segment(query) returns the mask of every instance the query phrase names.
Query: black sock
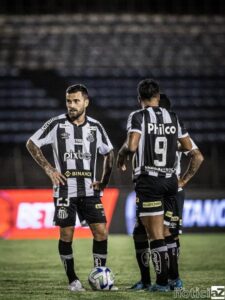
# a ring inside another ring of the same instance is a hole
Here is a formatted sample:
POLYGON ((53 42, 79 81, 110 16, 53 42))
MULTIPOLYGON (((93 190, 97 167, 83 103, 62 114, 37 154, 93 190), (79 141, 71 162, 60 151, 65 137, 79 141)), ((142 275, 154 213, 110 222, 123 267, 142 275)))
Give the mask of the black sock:
POLYGON ((168 264, 168 275, 169 279, 175 280, 176 279, 179 277, 178 266, 178 260, 177 245, 176 241, 175 241, 173 236, 169 236, 165 238, 166 244, 167 244, 169 261, 168 264))
POLYGON ((153 264, 155 269, 156 275, 156 283, 160 285, 167 285, 168 283, 168 267, 167 263, 168 255, 166 243, 164 239, 160 239, 158 240, 154 240, 150 242, 151 255, 153 264))
POLYGON ((78 278, 74 270, 74 263, 72 246, 72 242, 65 242, 59 239, 58 248, 61 260, 64 266, 69 282, 70 283, 77 279, 79 279, 78 278))
POLYGON ((100 266, 104 266, 106 265, 107 253, 107 238, 106 240, 100 241, 93 240, 93 253, 94 267, 100 266))
POLYGON ((150 273, 150 269, 149 265, 150 259, 150 250, 148 241, 136 241, 134 240, 135 249, 136 253, 136 257, 140 271, 141 275, 141 279, 142 283, 147 284, 151 284, 150 273))

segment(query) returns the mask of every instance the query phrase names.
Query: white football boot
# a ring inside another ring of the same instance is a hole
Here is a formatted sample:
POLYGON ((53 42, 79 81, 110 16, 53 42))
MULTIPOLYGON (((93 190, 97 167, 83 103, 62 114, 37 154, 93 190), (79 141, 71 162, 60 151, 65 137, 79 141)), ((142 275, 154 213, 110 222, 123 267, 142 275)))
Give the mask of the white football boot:
POLYGON ((79 279, 75 280, 71 283, 69 284, 68 289, 73 292, 82 292, 86 291, 79 280, 77 280, 79 279))

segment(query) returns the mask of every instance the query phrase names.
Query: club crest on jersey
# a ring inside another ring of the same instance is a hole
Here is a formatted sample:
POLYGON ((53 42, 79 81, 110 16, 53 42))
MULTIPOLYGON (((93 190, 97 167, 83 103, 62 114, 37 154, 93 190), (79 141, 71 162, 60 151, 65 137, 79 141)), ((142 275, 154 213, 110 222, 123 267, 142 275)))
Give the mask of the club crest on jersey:
POLYGON ((68 218, 68 213, 66 208, 65 207, 61 207, 58 211, 57 216, 59 219, 64 219, 68 218))
POLYGON ((94 140, 94 137, 92 133, 88 133, 90 134, 86 137, 87 141, 91 142, 90 143, 94 142, 95 138, 94 140))
POLYGON ((159 135, 170 134, 175 134, 177 130, 175 126, 174 125, 166 124, 160 124, 152 123, 148 123, 148 134, 155 134, 159 135))

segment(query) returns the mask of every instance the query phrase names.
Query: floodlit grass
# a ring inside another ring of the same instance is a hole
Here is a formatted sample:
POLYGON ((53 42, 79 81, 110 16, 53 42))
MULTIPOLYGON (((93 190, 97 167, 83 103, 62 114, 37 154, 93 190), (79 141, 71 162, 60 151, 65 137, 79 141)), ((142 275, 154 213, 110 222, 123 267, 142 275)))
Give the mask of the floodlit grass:
MULTIPOLYGON (((175 299, 174 292, 165 293, 133 292, 126 291, 126 288, 139 280, 139 275, 138 268, 136 264, 132 238, 124 235, 111 235, 109 239, 109 253, 107 266, 111 268, 116 278, 116 284, 119 288, 119 292, 95 292, 91 290, 87 281, 88 274, 92 268, 92 239, 84 239, 74 240, 73 246, 75 258, 76 271, 87 291, 83 293, 72 293, 67 290, 67 281, 58 253, 56 240, 30 240, 12 241, 0 240, 0 298, 5 300, 28 299, 37 299, 41 300, 46 299, 59 300, 74 299, 136 299, 155 299, 159 300, 166 299, 175 299)), ((196 234, 194 235, 185 235, 181 237, 182 248, 182 252, 180 260, 180 273, 188 292, 191 288, 205 290, 213 285, 225 285, 225 234, 196 234)), ((154 273, 151 266, 151 273, 154 273)))

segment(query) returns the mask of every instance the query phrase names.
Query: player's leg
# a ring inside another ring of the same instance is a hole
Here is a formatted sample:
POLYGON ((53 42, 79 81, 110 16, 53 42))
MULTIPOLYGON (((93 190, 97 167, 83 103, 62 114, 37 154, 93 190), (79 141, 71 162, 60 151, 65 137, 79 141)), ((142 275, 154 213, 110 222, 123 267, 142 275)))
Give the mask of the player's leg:
POLYGON ((179 277, 178 257, 178 253, 177 244, 174 235, 170 232, 172 231, 171 227, 171 223, 173 224, 174 223, 175 228, 173 229, 174 234, 176 232, 176 228, 178 223, 179 223, 178 212, 177 200, 176 196, 177 186, 177 181, 175 175, 174 178, 171 178, 171 182, 167 182, 169 183, 169 190, 175 192, 172 194, 166 195, 165 199, 164 200, 164 211, 165 209, 164 223, 165 227, 164 228, 164 235, 168 250, 168 273, 169 283, 172 289, 173 288, 175 283, 176 287, 177 288, 182 288, 182 282, 179 277))
POLYGON ((169 291, 168 282, 168 275, 167 258, 168 256, 166 243, 164 239, 164 233, 163 224, 164 220, 163 211, 162 211, 161 215, 155 215, 141 216, 141 220, 145 227, 148 234, 151 238, 150 245, 151 252, 151 256, 156 275, 156 285, 152 286, 152 291, 158 290, 159 291, 169 291))
POLYGON ((60 238, 58 244, 58 248, 59 254, 65 270, 69 283, 69 289, 72 291, 85 291, 81 284, 77 275, 74 268, 74 261, 72 245, 74 231, 76 211, 75 207, 75 201, 72 197, 71 199, 55 198, 54 201, 55 207, 54 224, 60 226, 60 238))
POLYGON ((133 285, 130 289, 135 291, 144 289, 149 288, 151 284, 149 260, 150 260, 150 250, 148 236, 144 226, 141 221, 139 217, 138 219, 137 217, 135 226, 133 232, 133 237, 135 249, 136 257, 141 276, 141 280, 133 285))
POLYGON ((180 241, 179 237, 182 233, 182 219, 184 203, 185 195, 185 191, 181 188, 179 188, 176 196, 177 204, 177 213, 179 220, 177 223, 176 230, 176 231, 172 233, 174 237, 177 244, 178 257, 179 259, 180 251, 180 241))
POLYGON ((148 176, 141 176, 137 179, 135 188, 137 196, 137 216, 139 216, 148 234, 151 239, 150 243, 151 255, 152 260, 156 275, 156 285, 153 285, 150 289, 150 291, 168 291, 169 289, 168 283, 167 252, 167 247, 164 238, 164 224, 163 196, 161 193, 161 182, 160 178, 156 177, 148 176))
POLYGON ((93 223, 89 225, 93 235, 93 249, 92 247, 94 265, 95 267, 100 266, 105 266, 106 264, 107 256, 107 252, 108 244, 107 246, 108 240, 108 231, 106 227, 106 223, 93 223))
POLYGON ((108 238, 108 231, 106 225, 106 219, 104 209, 100 197, 85 197, 80 204, 80 209, 84 217, 88 223, 93 235, 93 247, 92 249, 94 266, 105 266, 107 258, 108 238))

